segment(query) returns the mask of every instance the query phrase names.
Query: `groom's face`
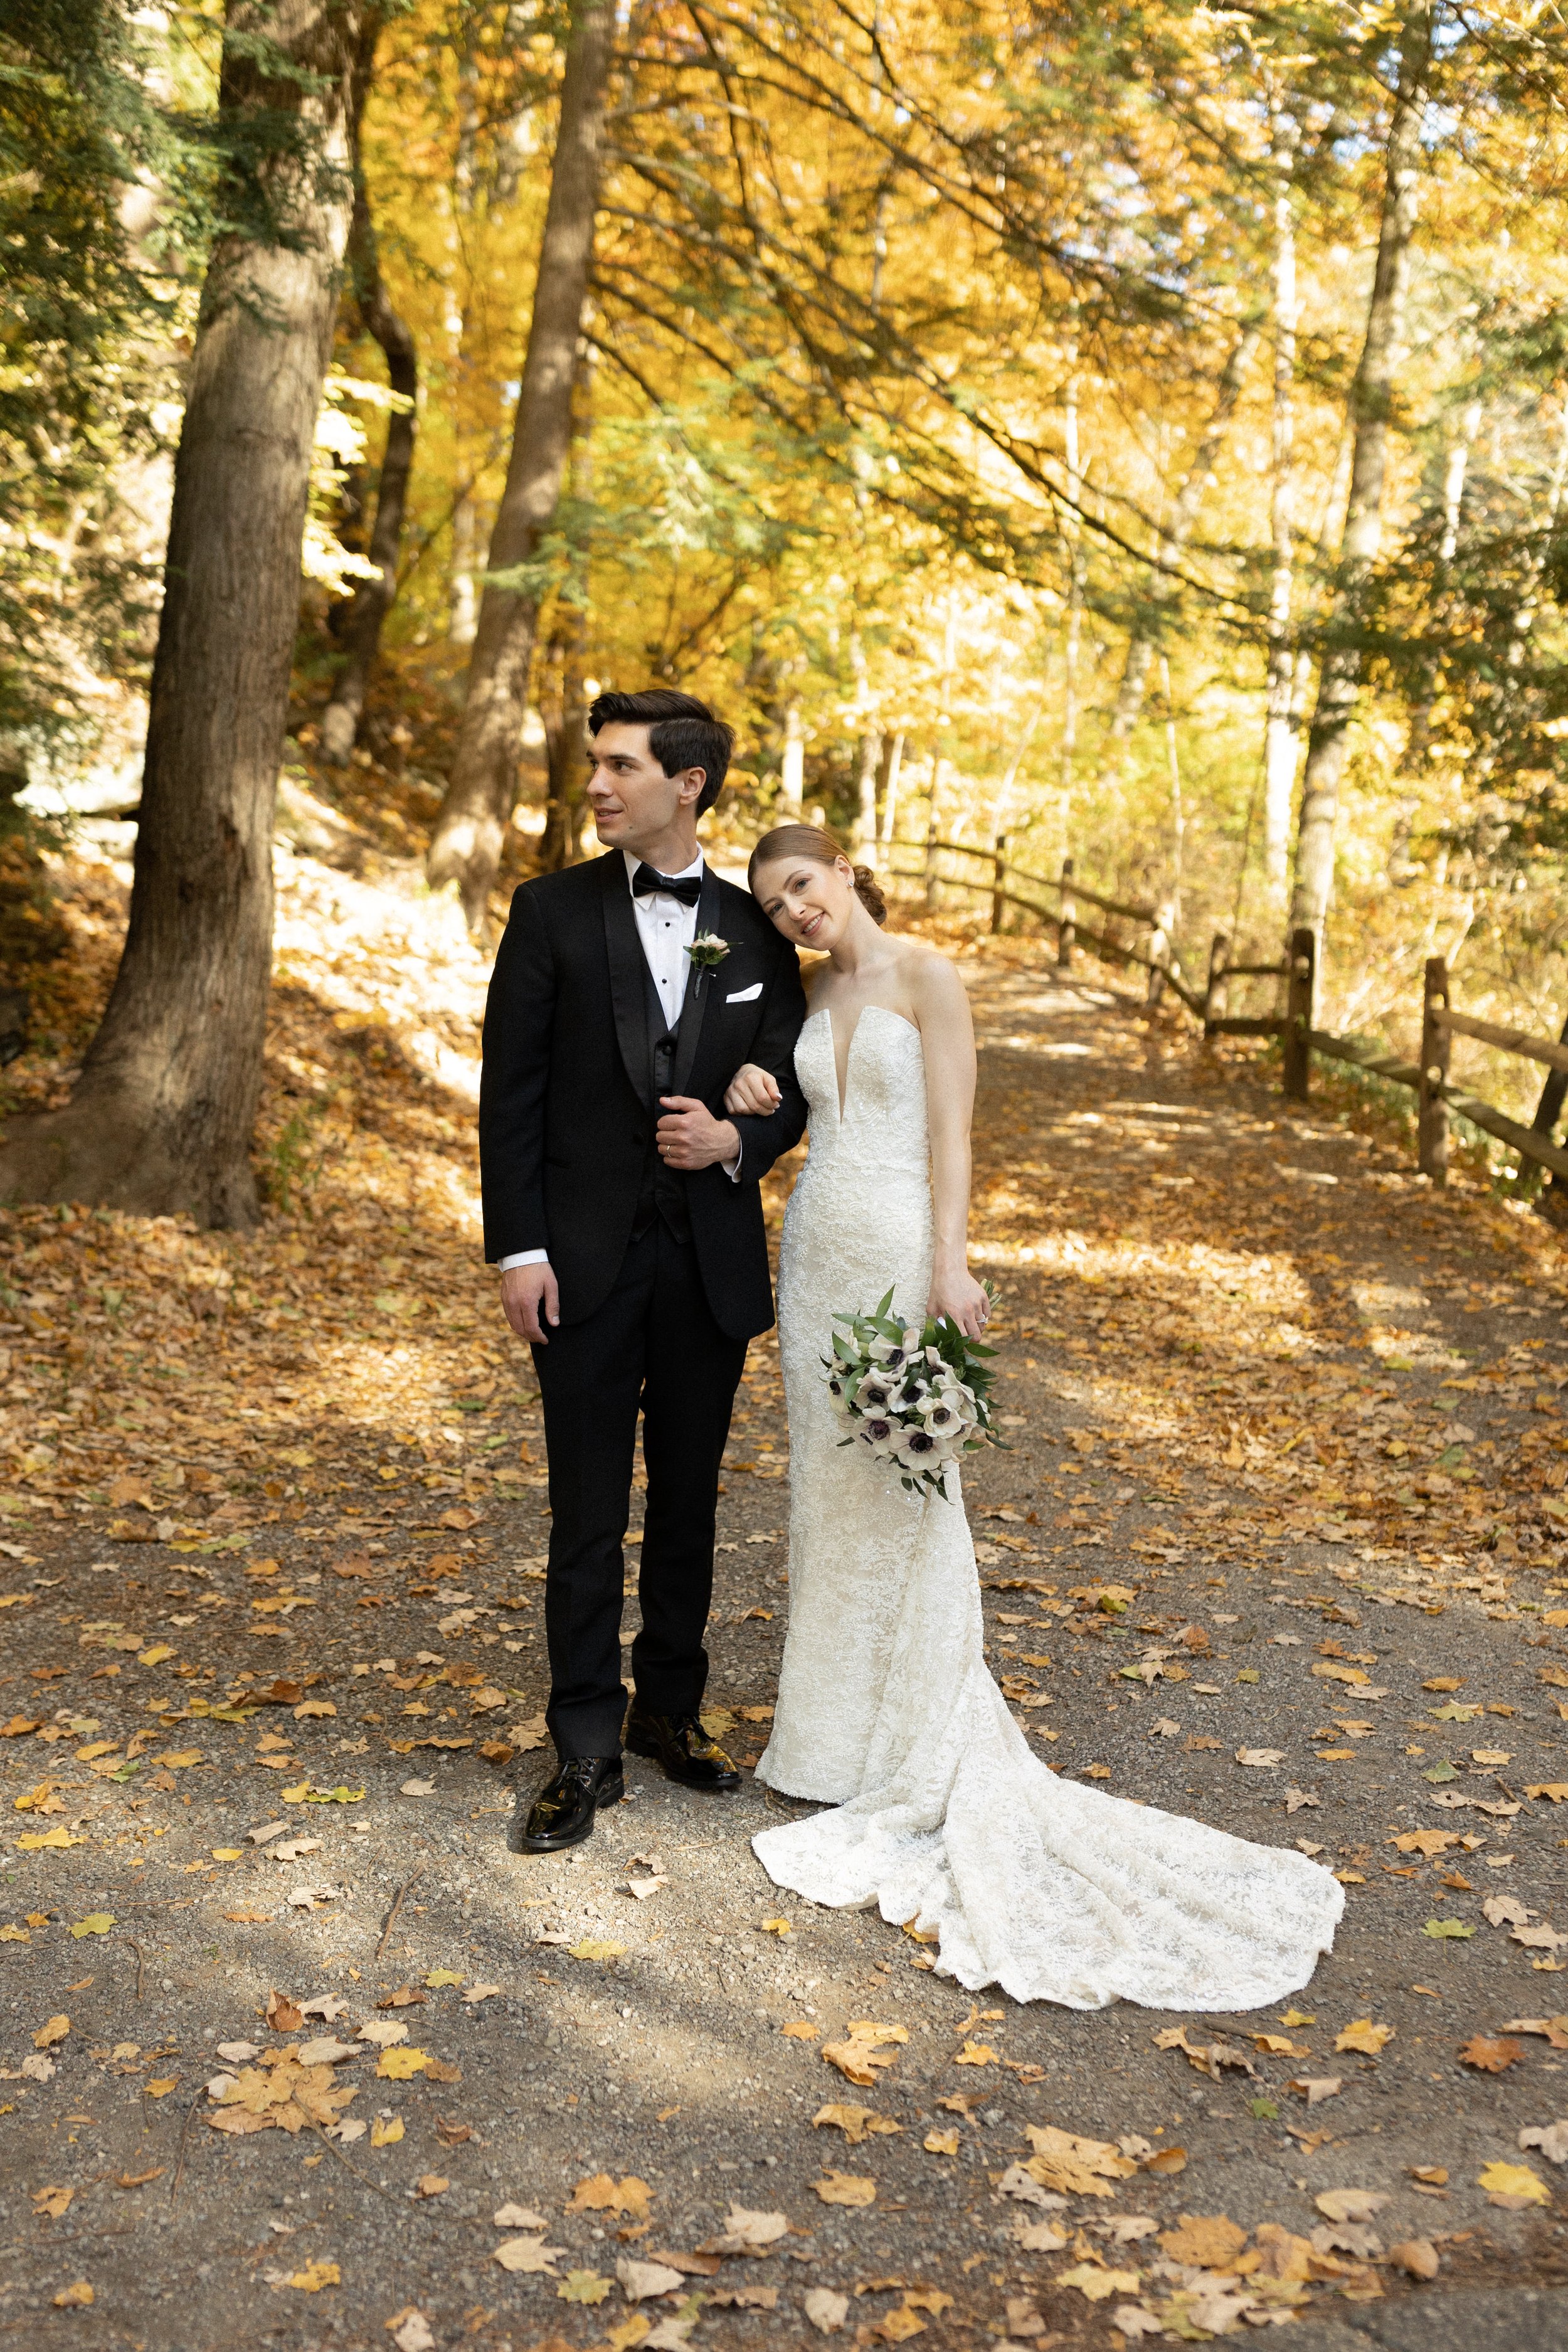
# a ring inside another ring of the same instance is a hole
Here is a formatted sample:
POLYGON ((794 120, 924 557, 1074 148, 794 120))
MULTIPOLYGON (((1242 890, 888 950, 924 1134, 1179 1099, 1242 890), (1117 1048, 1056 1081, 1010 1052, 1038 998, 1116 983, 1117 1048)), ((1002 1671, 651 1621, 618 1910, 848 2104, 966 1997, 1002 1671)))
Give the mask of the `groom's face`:
POLYGON ((606 723, 591 741, 595 765, 586 792, 601 844, 641 854, 694 808, 706 779, 700 768, 668 776, 649 748, 647 726, 620 722, 606 723))

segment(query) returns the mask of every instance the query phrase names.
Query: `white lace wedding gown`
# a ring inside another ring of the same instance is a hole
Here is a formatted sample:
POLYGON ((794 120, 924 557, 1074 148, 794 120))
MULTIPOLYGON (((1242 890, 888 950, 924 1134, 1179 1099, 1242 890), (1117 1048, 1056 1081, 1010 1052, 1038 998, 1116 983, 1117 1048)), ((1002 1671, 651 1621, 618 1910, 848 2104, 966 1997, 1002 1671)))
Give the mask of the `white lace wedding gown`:
POLYGON ((962 1503, 910 1496, 858 1450, 841 1451, 821 1371, 833 1313, 873 1307, 890 1285, 911 1320, 924 1310, 932 1231, 924 1064, 919 1030, 890 1010, 865 1008, 851 1040, 841 1116, 829 1012, 807 1019, 795 1060, 810 1108, 810 1153, 785 1213, 778 1312, 791 1444, 790 1622, 773 1732, 756 1776, 778 1790, 834 1808, 759 1833, 752 1847, 773 1880, 827 1906, 879 1906, 884 1918, 938 1931, 940 1969, 973 1991, 995 1982, 1014 1997, 1092 2009, 1118 1999, 1186 2011, 1255 2009, 1301 1988, 1331 1942, 1344 1895, 1331 1873, 1293 1850, 1268 1847, 1060 1779, 1032 1752, 986 1667, 975 1555, 962 1503))

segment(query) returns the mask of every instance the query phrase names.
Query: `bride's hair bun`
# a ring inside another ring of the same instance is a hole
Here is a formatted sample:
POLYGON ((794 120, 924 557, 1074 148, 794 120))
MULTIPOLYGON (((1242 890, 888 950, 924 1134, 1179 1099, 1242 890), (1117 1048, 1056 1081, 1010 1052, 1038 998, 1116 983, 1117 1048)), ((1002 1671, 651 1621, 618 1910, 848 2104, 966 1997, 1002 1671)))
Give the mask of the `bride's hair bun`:
MULTIPOLYGON (((754 891, 757 870, 767 864, 786 859, 798 859, 830 866, 842 860, 851 862, 837 839, 826 829, 795 822, 773 828, 755 846, 749 861, 748 880, 754 891)), ((863 865, 851 865, 857 896, 879 926, 887 920, 887 905, 871 868, 863 865)))
POLYGON ((853 868, 855 887, 860 901, 879 925, 885 924, 887 914, 886 901, 871 868, 863 865, 856 865, 853 868))

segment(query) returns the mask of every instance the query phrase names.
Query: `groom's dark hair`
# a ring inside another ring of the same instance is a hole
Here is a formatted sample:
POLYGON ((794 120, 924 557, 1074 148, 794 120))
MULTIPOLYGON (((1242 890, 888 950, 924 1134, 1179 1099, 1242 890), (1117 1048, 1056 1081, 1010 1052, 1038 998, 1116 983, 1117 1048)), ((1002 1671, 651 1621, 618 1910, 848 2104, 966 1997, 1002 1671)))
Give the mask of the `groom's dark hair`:
POLYGON ((700 699, 674 689, 654 688, 634 693, 606 692, 598 696, 589 708, 588 732, 592 739, 609 722, 647 726, 649 750, 668 777, 699 767, 705 772, 705 784, 696 807, 699 816, 711 807, 719 796, 732 752, 736 732, 700 699))

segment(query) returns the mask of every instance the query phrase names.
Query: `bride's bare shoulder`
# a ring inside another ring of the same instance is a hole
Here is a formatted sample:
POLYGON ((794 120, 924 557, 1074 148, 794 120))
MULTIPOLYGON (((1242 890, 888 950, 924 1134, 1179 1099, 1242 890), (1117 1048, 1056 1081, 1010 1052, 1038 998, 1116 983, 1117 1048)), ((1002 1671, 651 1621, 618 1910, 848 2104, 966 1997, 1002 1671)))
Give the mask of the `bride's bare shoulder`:
POLYGON ((913 1003, 935 1008, 956 1003, 967 999, 963 982, 952 960, 941 950, 920 939, 902 937, 898 940, 899 961, 896 968, 899 981, 913 1003))

